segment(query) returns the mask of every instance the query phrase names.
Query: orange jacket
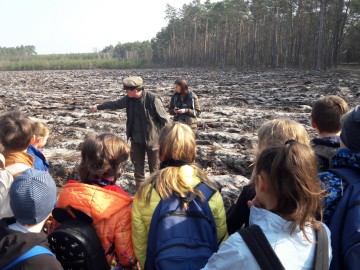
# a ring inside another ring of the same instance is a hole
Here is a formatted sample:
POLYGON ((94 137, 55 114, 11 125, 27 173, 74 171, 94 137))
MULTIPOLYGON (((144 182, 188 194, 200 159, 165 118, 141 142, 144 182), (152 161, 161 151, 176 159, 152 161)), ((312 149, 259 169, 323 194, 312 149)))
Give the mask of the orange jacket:
POLYGON ((110 249, 113 242, 114 244, 116 253, 122 265, 127 266, 133 265, 136 261, 133 249, 131 227, 131 208, 132 198, 128 196, 109 190, 94 185, 90 185, 78 182, 73 182, 65 185, 59 196, 57 205, 56 207, 64 208, 69 205, 87 214, 92 217, 93 223, 103 247, 106 252, 110 249))

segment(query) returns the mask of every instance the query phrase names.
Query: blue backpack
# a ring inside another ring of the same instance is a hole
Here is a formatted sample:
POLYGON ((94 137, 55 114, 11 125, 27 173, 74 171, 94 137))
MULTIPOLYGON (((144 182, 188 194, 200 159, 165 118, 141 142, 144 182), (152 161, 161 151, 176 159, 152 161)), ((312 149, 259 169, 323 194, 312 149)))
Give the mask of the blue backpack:
POLYGON ((179 269, 186 270, 195 269, 197 270, 203 268, 213 253, 217 251, 218 247, 217 231, 215 221, 208 202, 216 191, 201 183, 195 189, 201 191, 206 199, 202 200, 194 194, 188 194, 186 198, 182 198, 174 194, 165 200, 161 200, 156 208, 151 221, 148 239, 147 251, 145 267, 146 270, 159 269, 179 269), (182 206, 185 201, 189 207, 185 210, 182 206))
POLYGON ((337 168, 329 170, 338 176, 347 183, 347 187, 334 213, 329 226, 331 233, 332 250, 333 256, 330 269, 334 270, 347 269, 360 269, 360 171, 352 168, 337 168))

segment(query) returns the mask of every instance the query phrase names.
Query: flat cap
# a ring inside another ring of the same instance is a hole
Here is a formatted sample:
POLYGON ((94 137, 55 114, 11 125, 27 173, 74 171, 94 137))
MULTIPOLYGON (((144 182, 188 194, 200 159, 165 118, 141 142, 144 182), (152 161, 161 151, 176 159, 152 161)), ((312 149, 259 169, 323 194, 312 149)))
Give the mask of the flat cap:
POLYGON ((143 79, 140 77, 130 77, 123 79, 123 84, 124 88, 135 88, 133 89, 139 88, 143 86, 143 79))

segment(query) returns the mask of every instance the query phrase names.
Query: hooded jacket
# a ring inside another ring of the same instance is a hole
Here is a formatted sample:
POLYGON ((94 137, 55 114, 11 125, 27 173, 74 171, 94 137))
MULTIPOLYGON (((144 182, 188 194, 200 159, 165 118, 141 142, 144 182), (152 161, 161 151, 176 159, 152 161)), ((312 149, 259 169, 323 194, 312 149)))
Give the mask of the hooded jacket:
MULTIPOLYGON (((135 254, 139 262, 142 269, 144 269, 146 258, 148 236, 152 217, 155 210, 160 201, 160 198, 157 192, 153 190, 151 196, 149 205, 145 205, 145 198, 139 198, 135 197, 132 212, 132 228, 133 232, 132 237, 135 254)), ((220 242, 228 236, 227 231, 226 219, 224 206, 222 198, 219 192, 216 192, 209 201, 209 205, 212 211, 216 224, 218 240, 220 242)), ((200 183, 200 179, 195 176, 194 168, 186 165, 181 167, 180 170, 181 177, 189 184, 193 187, 200 183)), ((142 191, 146 194, 150 187, 149 185, 142 191)))
POLYGON ((34 157, 34 168, 38 170, 45 171, 49 171, 49 167, 50 167, 49 163, 44 155, 39 149, 32 145, 30 145, 27 150, 27 153, 34 157))
MULTIPOLYGON (((0 269, 2 269, 8 265, 27 252, 35 246, 41 246, 49 249, 49 247, 45 233, 24 233, 12 230, 8 226, 16 222, 15 218, 7 218, 0 220, 0 269)), ((23 261, 11 268, 11 270, 63 270, 61 264, 57 261, 55 257, 47 254, 41 254, 23 261)))
MULTIPOLYGON (((131 209, 132 197, 94 185, 90 185, 78 182, 72 181, 66 184, 60 194, 58 200, 57 207, 62 208, 69 206, 81 211, 92 217, 93 223, 105 252, 109 250, 114 243, 116 253, 122 265, 127 266, 134 264, 136 260, 133 249, 131 238, 131 209)), ((57 226, 55 222, 53 228, 57 226)))
POLYGON ((312 146, 317 157, 319 165, 319 171, 323 171, 328 170, 331 166, 331 161, 333 157, 334 157, 340 146, 340 137, 338 136, 332 136, 330 137, 320 138, 316 138, 311 141, 312 146))
MULTIPOLYGON (((319 179, 323 188, 327 190, 328 196, 324 198, 324 210, 323 219, 325 224, 329 225, 336 208, 339 203, 343 193, 347 187, 347 184, 338 176, 330 171, 319 173, 319 179)), ((332 159, 332 168, 340 168, 345 167, 360 170, 360 153, 355 153, 349 149, 340 149, 332 159)))

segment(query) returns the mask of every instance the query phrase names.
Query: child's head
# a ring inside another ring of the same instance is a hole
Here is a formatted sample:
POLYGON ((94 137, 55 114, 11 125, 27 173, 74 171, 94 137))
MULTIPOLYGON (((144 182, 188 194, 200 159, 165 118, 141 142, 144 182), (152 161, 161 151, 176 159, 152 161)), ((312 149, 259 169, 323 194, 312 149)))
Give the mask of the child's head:
POLYGON ((342 127, 342 131, 340 135, 341 141, 344 146, 352 151, 356 153, 360 153, 360 105, 357 105, 352 111, 348 113, 341 119, 342 127))
POLYGON ((262 150, 269 146, 280 145, 284 144, 287 140, 295 140, 306 145, 310 145, 310 141, 309 136, 304 126, 297 122, 286 118, 280 118, 278 119, 274 119, 266 122, 262 125, 258 131, 258 146, 256 156, 260 154, 262 150))
POLYGON ((256 163, 256 171, 255 188, 257 200, 268 209, 281 216, 285 219, 293 222, 291 229, 292 233, 297 225, 303 232, 307 223, 317 226, 316 216, 321 216, 322 210, 322 201, 323 195, 317 175, 317 170, 316 155, 310 147, 295 141, 290 141, 285 144, 276 146, 269 147, 262 151, 256 163))
POLYGON ((159 155, 160 161, 177 160, 185 161, 190 163, 194 162, 196 154, 196 146, 195 137, 194 133, 189 126, 179 123, 174 123, 176 124, 166 125, 161 131, 159 137, 159 155))
POLYGON ((34 122, 34 129, 35 141, 33 144, 35 147, 40 148, 44 147, 47 142, 49 135, 50 132, 46 124, 42 122, 34 122))
MULTIPOLYGON (((201 199, 204 196, 196 190, 188 183, 184 179, 183 175, 195 175, 209 186, 215 189, 214 186, 204 173, 193 164, 195 160, 196 152, 196 148, 195 135, 189 126, 181 123, 174 123, 164 126, 160 133, 159 140, 159 156, 161 163, 161 169, 153 174, 140 187, 137 193, 138 198, 142 196, 145 187, 149 184, 150 188, 145 196, 145 200, 147 204, 151 202, 150 201, 152 190, 155 186, 156 191, 162 199, 167 199, 174 192, 180 194, 180 196, 185 197, 187 192, 197 194, 201 199)), ((184 207, 186 207, 186 203, 184 203, 184 207)))
MULTIPOLYGON (((9 195, 10 193, 10 206, 18 223, 31 227, 35 225, 43 223, 48 217, 52 211, 56 203, 57 196, 56 193, 56 185, 49 173, 33 169, 27 169, 15 179, 10 188, 9 195)), ((40 225, 35 232, 40 232, 42 227, 40 225)))
POLYGON ((332 95, 330 96, 326 96, 322 97, 315 102, 312 107, 311 118, 311 124, 313 128, 317 129, 318 133, 337 134, 341 129, 341 125, 340 121, 342 116, 348 112, 349 110, 348 104, 341 98, 337 96, 332 95))
POLYGON ((116 180, 119 174, 120 165, 129 159, 130 151, 128 144, 117 136, 107 133, 98 135, 94 134, 87 137, 81 147, 81 162, 79 166, 79 175, 82 181, 87 183, 91 183, 102 180, 116 180))
POLYGON ((0 140, 2 144, 6 151, 22 151, 26 150, 28 146, 29 146, 33 139, 33 121, 31 120, 20 112, 10 112, 5 114, 0 117, 0 140))

